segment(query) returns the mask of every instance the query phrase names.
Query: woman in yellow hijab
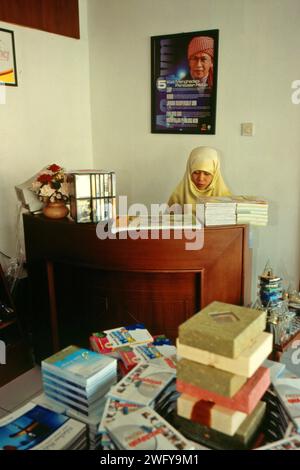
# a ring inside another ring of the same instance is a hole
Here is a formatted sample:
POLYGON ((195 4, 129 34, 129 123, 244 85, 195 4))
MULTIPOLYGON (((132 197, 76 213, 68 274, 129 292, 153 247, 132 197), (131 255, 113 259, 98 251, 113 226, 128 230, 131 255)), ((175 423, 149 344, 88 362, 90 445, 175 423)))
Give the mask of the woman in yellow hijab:
POLYGON ((210 196, 230 196, 231 194, 222 177, 220 169, 220 163, 217 150, 210 147, 203 147, 205 146, 193 149, 188 160, 185 174, 182 180, 178 185, 168 201, 168 205, 170 206, 176 203, 182 206, 185 204, 192 204, 194 208, 198 198, 210 196))

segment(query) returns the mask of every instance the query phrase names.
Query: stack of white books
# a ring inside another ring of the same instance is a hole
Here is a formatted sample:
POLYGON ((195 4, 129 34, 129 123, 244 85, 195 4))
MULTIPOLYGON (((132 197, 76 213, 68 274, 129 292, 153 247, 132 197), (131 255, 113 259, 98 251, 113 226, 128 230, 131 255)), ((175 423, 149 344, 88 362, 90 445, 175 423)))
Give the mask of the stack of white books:
POLYGON ((286 372, 276 379, 274 383, 274 388, 277 395, 280 400, 286 411, 290 417, 295 427, 297 432, 300 433, 300 377, 295 375, 287 370, 284 371, 286 372))
POLYGON ((134 411, 128 415, 119 416, 116 420, 106 423, 106 428, 112 440, 118 449, 135 450, 190 450, 195 449, 194 445, 189 441, 165 420, 159 414, 149 407, 143 407, 134 411))
POLYGON ((111 357, 96 353, 92 351, 74 346, 70 346, 48 358, 42 362, 42 378, 44 391, 47 397, 65 406, 67 410, 74 410, 83 415, 88 416, 95 414, 99 408, 102 398, 117 380, 117 360, 111 357))
POLYGON ((201 221, 204 226, 225 225, 236 225, 236 209, 237 203, 230 197, 204 197, 197 200, 197 219, 201 221))
POLYGON ((4 417, 0 421, 0 449, 5 450, 85 450, 87 446, 86 425, 55 411, 46 406, 42 406, 33 402, 30 402, 4 417))
POLYGON ((264 226, 268 224, 268 203, 265 199, 252 196, 234 196, 237 203, 236 212, 237 210, 237 224, 248 224, 264 226))
POLYGON ((109 395, 110 397, 126 401, 130 403, 134 403, 143 406, 150 406, 155 407, 157 401, 176 375, 176 369, 169 367, 160 367, 149 363, 139 363, 121 380, 110 390, 109 395))
POLYGON ((143 406, 134 403, 126 402, 128 401, 108 397, 106 403, 103 414, 102 419, 99 425, 98 431, 98 435, 100 439, 101 443, 101 450, 113 450, 117 449, 106 428, 106 426, 112 423, 118 421, 123 416, 127 416, 143 406))

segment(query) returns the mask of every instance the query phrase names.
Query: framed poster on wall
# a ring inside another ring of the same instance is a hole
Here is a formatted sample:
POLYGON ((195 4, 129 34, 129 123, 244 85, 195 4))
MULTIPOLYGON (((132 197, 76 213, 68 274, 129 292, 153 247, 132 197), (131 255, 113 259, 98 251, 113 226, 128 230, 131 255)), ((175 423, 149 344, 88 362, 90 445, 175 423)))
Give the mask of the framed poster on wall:
POLYGON ((217 86, 219 30, 210 30, 151 37, 151 133, 215 134, 217 86))
POLYGON ((17 80, 17 74, 15 52, 14 35, 13 31, 0 28, 0 83, 5 85, 16 86, 18 85, 17 80))

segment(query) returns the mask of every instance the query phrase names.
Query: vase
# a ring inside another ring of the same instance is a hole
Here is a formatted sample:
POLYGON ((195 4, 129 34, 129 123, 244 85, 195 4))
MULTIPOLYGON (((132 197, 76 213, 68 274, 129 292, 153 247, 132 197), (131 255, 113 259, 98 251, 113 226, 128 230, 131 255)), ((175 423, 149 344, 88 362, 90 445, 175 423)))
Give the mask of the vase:
POLYGON ((43 214, 48 218, 56 219, 60 219, 65 217, 69 214, 69 210, 63 200, 56 201, 52 202, 49 201, 44 205, 43 210, 43 214))

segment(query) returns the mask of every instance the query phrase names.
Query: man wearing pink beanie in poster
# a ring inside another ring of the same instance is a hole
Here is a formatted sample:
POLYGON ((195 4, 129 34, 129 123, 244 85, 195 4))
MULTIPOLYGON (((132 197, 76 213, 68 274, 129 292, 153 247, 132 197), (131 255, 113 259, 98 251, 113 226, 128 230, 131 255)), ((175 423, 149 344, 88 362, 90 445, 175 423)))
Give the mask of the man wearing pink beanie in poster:
POLYGON ((214 47, 214 42, 213 38, 206 36, 195 36, 190 42, 188 46, 188 59, 190 71, 190 77, 194 80, 199 80, 202 84, 206 83, 209 88, 212 88, 213 84, 213 69, 214 47))

